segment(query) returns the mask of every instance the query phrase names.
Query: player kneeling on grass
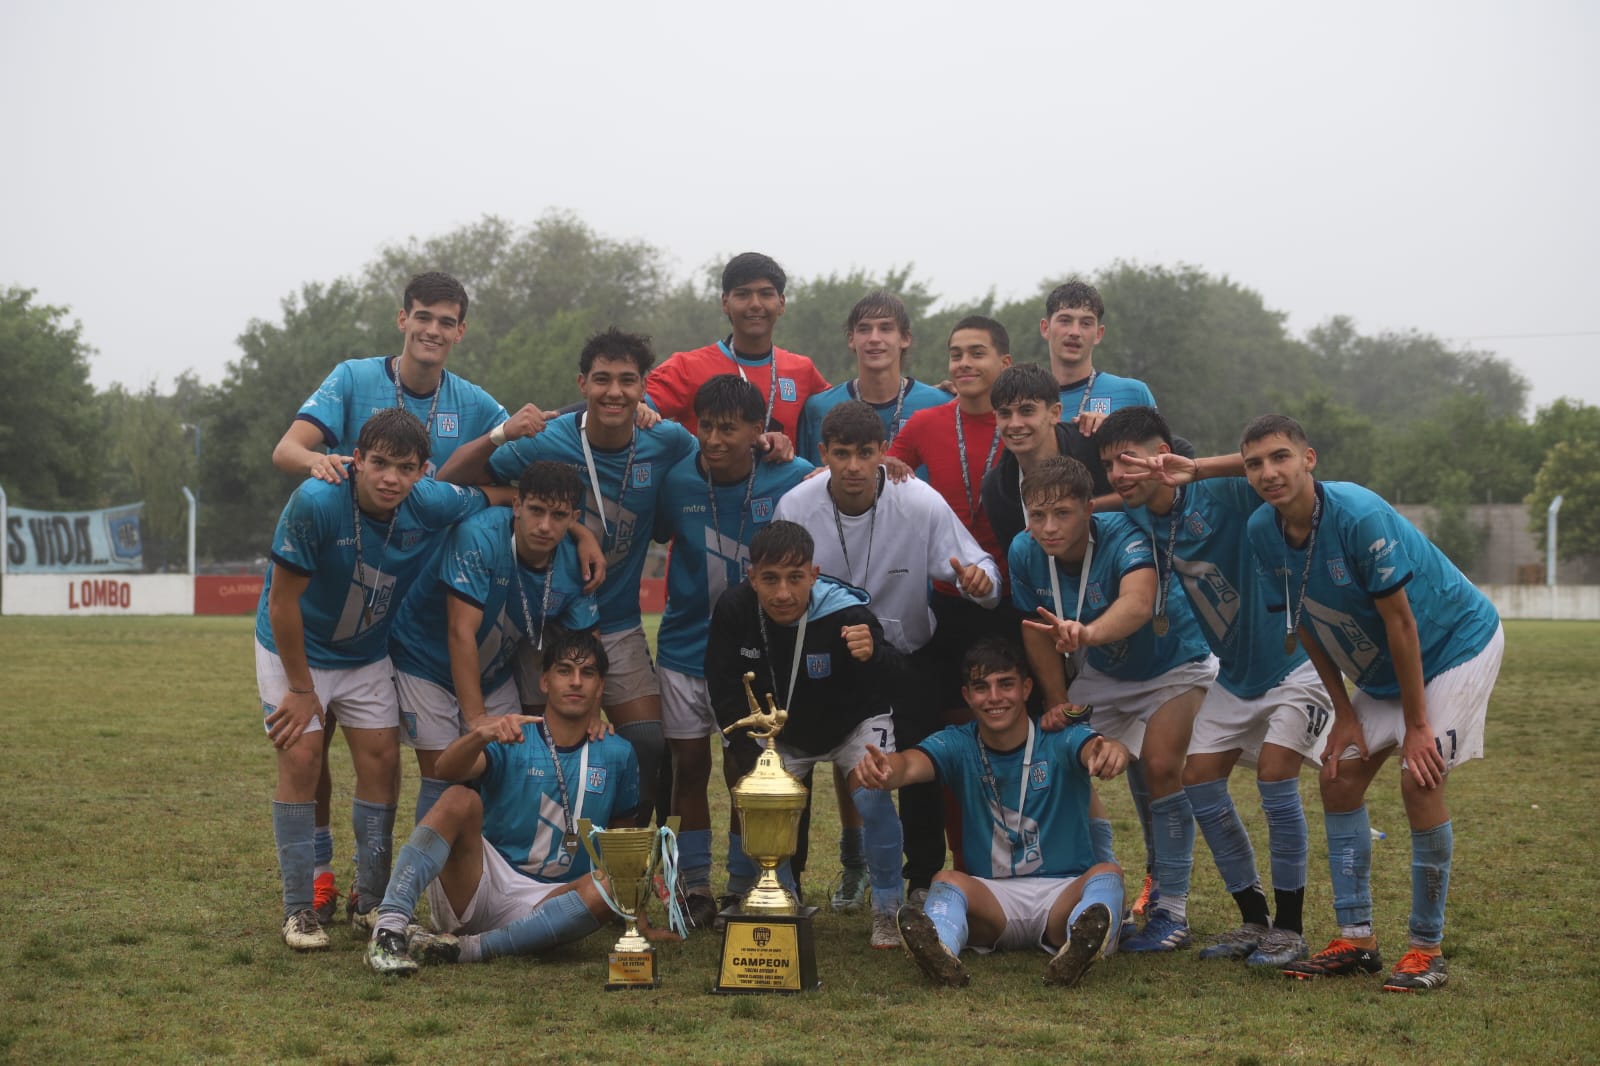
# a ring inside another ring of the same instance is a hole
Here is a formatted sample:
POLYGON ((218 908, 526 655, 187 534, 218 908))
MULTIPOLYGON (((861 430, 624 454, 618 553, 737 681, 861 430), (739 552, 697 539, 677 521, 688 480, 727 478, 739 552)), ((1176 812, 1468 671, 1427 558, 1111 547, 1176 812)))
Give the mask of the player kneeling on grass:
POLYGON ((577 821, 585 817, 601 828, 634 826, 640 797, 637 763, 632 747, 616 735, 592 741, 587 732, 598 716, 607 658, 595 635, 552 627, 545 631, 540 681, 548 701, 544 719, 517 714, 488 716, 439 754, 434 770, 449 781, 477 780, 477 791, 459 785, 446 790, 399 852, 366 954, 369 967, 382 974, 410 974, 420 962, 486 961, 497 956, 531 954, 583 938, 600 927, 610 911, 577 838, 577 821), (435 933, 410 926, 419 896, 426 890, 435 933))
POLYGON ((1264 415, 1248 424, 1240 441, 1247 479, 1271 507, 1255 511, 1248 524, 1251 547, 1270 579, 1262 584, 1270 608, 1285 613, 1285 647, 1301 642, 1333 700, 1334 717, 1323 758, 1322 793, 1334 903, 1341 934, 1322 953, 1282 968, 1289 977, 1306 978, 1379 972, 1381 964, 1372 925, 1371 865, 1372 841, 1364 796, 1380 767, 1398 747, 1401 754, 1401 793, 1412 837, 1412 899, 1409 947, 1383 986, 1388 991, 1425 991, 1447 983, 1441 948, 1453 850, 1453 827, 1444 797, 1449 772, 1482 754, 1486 710, 1502 658, 1505 637, 1493 604, 1430 542, 1381 498, 1356 484, 1315 481, 1316 455, 1299 423, 1283 415, 1264 415), (1346 694, 1345 676, 1355 683, 1355 696, 1346 694))
POLYGON ((896 919, 905 949, 928 976, 946 985, 965 985, 970 978, 958 955, 968 945, 981 952, 1038 947, 1053 954, 1044 974, 1048 983, 1073 986, 1112 942, 1110 932, 1123 907, 1122 871, 1115 863, 1096 863, 1089 825, 1090 776, 1111 779, 1127 768, 1129 749, 1080 723, 1052 733, 1037 728, 1025 711, 1033 683, 1022 651, 1009 641, 989 637, 969 649, 963 663, 963 696, 976 721, 942 729, 906 752, 886 753, 871 747, 854 772, 866 787, 885 790, 936 779, 953 790, 960 806, 963 872, 939 871, 923 907, 901 907, 896 919))

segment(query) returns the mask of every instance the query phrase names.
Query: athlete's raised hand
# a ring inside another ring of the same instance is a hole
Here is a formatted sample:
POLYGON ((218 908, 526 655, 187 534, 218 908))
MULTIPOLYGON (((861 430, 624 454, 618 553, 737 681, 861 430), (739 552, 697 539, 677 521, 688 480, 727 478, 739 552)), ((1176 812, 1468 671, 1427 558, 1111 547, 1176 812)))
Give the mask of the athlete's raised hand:
POLYGON ((963 565, 956 557, 950 557, 949 563, 956 573, 956 584, 969 598, 980 599, 992 592, 993 584, 987 573, 976 563, 963 565))
POLYGON ((842 627, 840 632, 841 638, 845 641, 850 655, 858 661, 867 662, 872 658, 874 647, 873 639, 870 627, 866 623, 842 627))
POLYGON ((1036 610, 1043 621, 1023 618, 1022 624, 1051 637, 1058 652, 1068 654, 1088 645, 1083 637, 1086 627, 1076 620, 1062 619, 1041 605, 1036 610))
POLYGON ((889 756, 873 745, 868 744, 865 753, 856 766, 855 771, 863 787, 881 790, 887 788, 892 774, 893 764, 889 756))

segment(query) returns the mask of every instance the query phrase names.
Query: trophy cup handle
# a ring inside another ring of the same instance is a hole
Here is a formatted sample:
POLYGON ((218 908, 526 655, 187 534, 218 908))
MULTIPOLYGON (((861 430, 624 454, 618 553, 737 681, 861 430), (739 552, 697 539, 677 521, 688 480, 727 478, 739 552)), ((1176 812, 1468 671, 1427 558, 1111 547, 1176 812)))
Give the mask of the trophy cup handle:
POLYGON ((578 835, 591 861, 591 874, 598 879, 605 871, 605 867, 591 839, 594 831, 592 820, 585 818, 580 818, 577 824, 578 835))

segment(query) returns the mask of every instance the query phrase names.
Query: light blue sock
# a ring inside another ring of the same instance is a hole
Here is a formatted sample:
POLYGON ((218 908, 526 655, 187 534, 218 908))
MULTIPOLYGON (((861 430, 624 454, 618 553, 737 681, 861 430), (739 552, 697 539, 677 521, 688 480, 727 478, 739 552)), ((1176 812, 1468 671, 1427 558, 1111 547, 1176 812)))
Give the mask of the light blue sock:
POLYGON ((315 826, 314 833, 315 863, 317 874, 327 870, 331 871, 334 844, 330 826, 315 826))
POLYGON ((863 819, 863 829, 866 857, 872 889, 871 897, 873 911, 896 911, 903 901, 903 887, 901 872, 903 849, 902 827, 889 791, 857 787, 852 793, 853 800, 863 819))
POLYGON ((1336 918, 1341 927, 1370 926, 1372 921, 1372 899, 1370 885, 1372 843, 1367 809, 1363 806, 1353 811, 1340 813, 1325 812, 1324 818, 1328 847, 1328 857, 1336 918))
POLYGON ((863 826, 842 827, 839 844, 840 864, 845 867, 860 867, 866 865, 867 861, 865 846, 865 831, 863 826))
POLYGON ((616 727, 617 734, 630 743, 634 749, 640 772, 638 817, 641 825, 649 826, 655 815, 656 800, 660 779, 661 762, 666 755, 666 742, 660 720, 646 720, 622 724, 616 727))
POLYGON ((1113 828, 1109 819, 1089 818, 1089 830, 1095 863, 1112 863, 1116 862, 1113 844, 1113 828))
POLYGON ((438 877, 450 855, 450 844, 430 827, 419 824, 399 851, 395 869, 379 908, 377 927, 403 931, 414 914, 419 897, 426 887, 438 877))
POLYGON ((1084 883, 1083 896, 1068 916, 1068 928, 1089 907, 1097 903, 1106 905, 1111 916, 1111 925, 1108 931, 1105 948, 1112 945, 1119 928, 1124 900, 1124 884, 1120 872, 1104 872, 1091 877, 1084 883))
POLYGON ((1153 827, 1154 877, 1161 896, 1155 907, 1178 919, 1186 919, 1186 902, 1190 880, 1195 830, 1193 810, 1186 794, 1181 791, 1151 801, 1150 808, 1153 827))
POLYGON ((743 850, 741 834, 731 833, 728 835, 727 866, 729 876, 727 889, 729 893, 742 896, 753 888, 758 874, 756 865, 743 850))
POLYGON ((1217 868, 1229 893, 1238 893, 1258 884, 1259 879, 1252 845, 1229 793, 1227 778, 1183 786, 1192 807, 1193 815, 1212 853, 1217 868))
POLYGON ((352 806, 352 822, 354 834, 357 866, 355 887, 363 913, 382 899, 388 883, 392 858, 392 840, 396 809, 395 805, 379 805, 354 798, 352 806))
POLYGON ((285 918, 312 907, 315 858, 314 832, 315 802, 289 803, 272 801, 272 820, 281 876, 284 914, 285 918))
POLYGON ((1145 848, 1145 872, 1153 872, 1155 860, 1153 827, 1152 822, 1150 793, 1143 774, 1142 765, 1137 759, 1129 762, 1125 773, 1130 794, 1140 821, 1145 848))
POLYGON ((931 887, 923 908, 924 912, 933 923, 938 933, 941 943, 954 955, 958 956, 968 941, 968 902, 963 892, 949 881, 935 881, 931 887))
POLYGON ((685 889, 708 888, 710 884, 711 862, 711 829, 684 830, 677 834, 680 873, 685 889))
POLYGON ((562 893, 542 903, 526 916, 508 925, 477 936, 461 938, 462 961, 485 961, 502 956, 534 954, 558 945, 579 940, 600 928, 601 922, 591 912, 577 890, 562 893))
POLYGON ((1297 891, 1306 887, 1308 856, 1308 829, 1297 778, 1275 782, 1258 781, 1258 788, 1268 827, 1271 876, 1274 889, 1281 891, 1297 891))
POLYGON ((414 815, 414 824, 420 824, 438 800, 450 786, 450 782, 444 780, 423 776, 420 780, 414 815))
POLYGON ((1445 920, 1445 911, 1453 852, 1453 830, 1451 820, 1432 829, 1412 832, 1412 907, 1409 928, 1413 945, 1436 947, 1442 942, 1445 920))

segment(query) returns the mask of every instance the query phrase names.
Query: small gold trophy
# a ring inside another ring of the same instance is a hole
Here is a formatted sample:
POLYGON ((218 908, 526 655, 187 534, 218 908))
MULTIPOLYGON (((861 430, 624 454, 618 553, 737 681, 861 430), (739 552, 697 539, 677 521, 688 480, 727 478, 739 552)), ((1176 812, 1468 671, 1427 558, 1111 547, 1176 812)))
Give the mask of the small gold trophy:
POLYGON ((724 734, 749 727, 752 737, 766 742, 754 770, 742 777, 732 790, 746 853, 762 867, 756 884, 738 903, 721 913, 725 923, 718 993, 796 992, 820 988, 816 973, 812 919, 818 908, 804 906, 779 882, 775 869, 797 849, 799 825, 808 794, 803 784, 786 770, 774 744, 787 719, 787 710, 776 707, 774 697, 768 693, 768 709, 763 712, 750 687, 756 675, 746 672, 743 681, 751 714, 723 730, 724 734))
MULTIPOLYGON (((654 988, 661 984, 656 965, 656 950, 638 930, 637 921, 652 891, 654 875, 663 858, 662 835, 652 828, 596 829, 589 819, 579 819, 578 832, 597 876, 603 874, 609 878, 612 896, 625 922, 625 932, 609 952, 607 990, 654 988)), ((665 847, 672 847, 680 819, 672 817, 666 823, 670 837, 665 847)))

